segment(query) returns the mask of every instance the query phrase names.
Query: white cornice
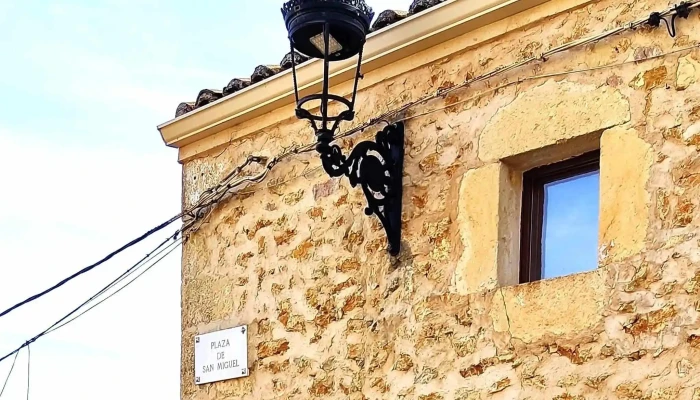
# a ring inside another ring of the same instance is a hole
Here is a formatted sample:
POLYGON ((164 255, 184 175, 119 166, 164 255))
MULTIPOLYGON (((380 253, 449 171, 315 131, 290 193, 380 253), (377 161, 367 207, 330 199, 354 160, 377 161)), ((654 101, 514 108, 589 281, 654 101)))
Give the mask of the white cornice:
MULTIPOLYGON (((543 3, 550 0, 451 0, 382 29, 369 35, 364 50, 363 73, 367 73, 391 63, 459 36, 543 3)), ((288 105, 293 104, 294 100, 291 70, 287 70, 250 87, 162 124, 158 128, 166 145, 179 148, 195 142, 228 128, 288 105)), ((307 93, 320 90, 322 69, 320 60, 311 60, 297 67, 298 82, 301 91, 307 93)), ((353 79, 355 58, 331 64, 331 86, 353 79)))

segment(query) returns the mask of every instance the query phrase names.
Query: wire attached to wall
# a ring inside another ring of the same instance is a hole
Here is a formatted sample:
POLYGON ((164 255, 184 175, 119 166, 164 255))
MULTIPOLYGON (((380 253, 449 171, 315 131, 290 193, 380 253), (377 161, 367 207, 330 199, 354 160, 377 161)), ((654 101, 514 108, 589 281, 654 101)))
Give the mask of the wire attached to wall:
MULTIPOLYGON (((439 98, 444 98, 449 94, 471 86, 476 83, 486 81, 494 77, 535 62, 545 62, 554 55, 582 46, 594 43, 606 38, 646 25, 659 26, 661 20, 665 21, 670 35, 675 36, 675 21, 676 17, 687 18, 692 10, 700 6, 700 0, 695 0, 670 7, 664 11, 652 13, 650 17, 642 18, 614 29, 566 43, 539 54, 497 68, 487 73, 465 80, 463 83, 442 89, 379 115, 356 127, 335 135, 334 140, 344 138, 366 130, 380 122, 389 121, 399 122, 417 117, 415 116, 402 116, 405 112, 414 107, 439 98), (666 18, 671 17, 670 25, 666 18)), ((197 231, 208 218, 219 203, 223 202, 235 195, 253 191, 237 192, 238 187, 251 183, 258 183, 264 181, 274 167, 282 161, 295 155, 313 151, 316 146, 315 142, 300 146, 296 146, 284 150, 276 156, 268 159, 261 156, 249 155, 244 163, 237 167, 217 185, 206 190, 203 194, 206 200, 200 199, 183 218, 184 223, 183 232, 186 237, 197 231), (253 175, 239 177, 242 170, 254 161, 263 166, 263 170, 253 175)), ((532 77, 518 80, 505 85, 510 85, 538 78, 532 77)), ((574 73, 574 71, 566 71, 557 74, 541 75, 543 77, 574 73)), ((428 111, 420 115, 425 115, 435 111, 428 111)), ((634 62, 646 61, 642 59, 634 62)))
POLYGON ((670 21, 664 16, 658 12, 653 12, 649 17, 647 22, 649 26, 655 27, 659 27, 662 20, 665 24, 669 34, 672 38, 676 36, 676 30, 675 21, 677 17, 685 19, 689 17, 691 9, 690 4, 683 2, 678 5, 674 6, 675 13, 672 14, 670 21))
MULTIPOLYGON (((248 194, 265 188, 245 191, 237 191, 241 186, 264 181, 275 166, 282 161, 293 156, 314 150, 315 142, 286 149, 273 158, 256 155, 249 155, 244 162, 223 178, 221 182, 203 192, 196 203, 182 212, 121 247, 96 263, 84 268, 53 286, 15 305, 0 313, 1 317, 24 305, 49 293, 81 275, 90 271, 118 254, 179 219, 183 218, 183 226, 151 252, 94 295, 46 329, 16 349, 1 358, 0 362, 14 355, 13 361, 0 393, 0 398, 5 390, 16 363, 20 350, 26 347, 28 352, 27 369, 27 399, 29 398, 30 378, 30 345, 42 337, 74 321, 123 290, 182 244, 186 238, 178 238, 180 234, 188 235, 195 232, 221 202, 235 195, 248 194), (124 285, 88 308, 84 308, 126 279, 165 251, 165 253, 124 285), (253 163, 262 166, 262 171, 253 175, 240 177, 244 170, 253 163), (171 240, 171 244, 163 248, 171 240)), ((412 108, 438 98, 444 98, 449 94, 534 62, 545 62, 554 55, 577 47, 593 43, 628 30, 633 30, 643 25, 658 27, 663 21, 671 38, 676 36, 676 18, 688 19, 691 11, 700 6, 700 0, 675 5, 664 11, 651 13, 648 18, 640 19, 612 30, 557 46, 541 54, 518 61, 464 81, 458 85, 438 90, 434 93, 423 97, 386 112, 358 126, 336 135, 334 139, 341 139, 363 131, 381 122, 392 121, 396 122, 413 119, 470 101, 476 98, 503 88, 532 80, 615 67, 634 62, 641 62, 659 58, 700 47, 696 45, 639 60, 630 61, 590 68, 531 76, 503 84, 450 105, 407 116, 401 115, 412 108)), ((308 174, 307 172, 290 179, 308 174)))

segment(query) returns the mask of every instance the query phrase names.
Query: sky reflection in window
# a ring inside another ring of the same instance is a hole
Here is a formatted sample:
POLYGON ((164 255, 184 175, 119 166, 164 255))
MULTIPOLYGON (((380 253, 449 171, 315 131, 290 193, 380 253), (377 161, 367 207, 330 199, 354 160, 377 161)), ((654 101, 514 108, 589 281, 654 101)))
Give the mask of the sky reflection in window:
POLYGON ((542 251, 542 278, 547 279, 597 269, 597 262, 599 199, 599 171, 593 172, 546 184, 544 189, 545 193, 542 251))

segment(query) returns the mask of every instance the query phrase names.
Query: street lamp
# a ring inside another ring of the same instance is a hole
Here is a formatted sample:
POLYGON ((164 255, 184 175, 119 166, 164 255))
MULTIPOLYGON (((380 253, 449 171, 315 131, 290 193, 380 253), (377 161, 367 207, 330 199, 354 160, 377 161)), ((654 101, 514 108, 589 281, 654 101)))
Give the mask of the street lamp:
POLYGON ((400 249, 402 180, 404 147, 404 132, 403 123, 390 124, 376 135, 376 140, 360 142, 346 158, 338 146, 331 144, 341 121, 353 121, 358 82, 362 77, 361 71, 362 52, 374 13, 363 0, 291 0, 283 4, 282 13, 287 27, 291 50, 323 61, 323 76, 322 93, 308 95, 300 99, 297 81, 295 57, 292 57, 292 71, 296 104, 296 117, 310 121, 317 140, 316 150, 320 155, 324 169, 332 177, 347 176, 352 186, 361 185, 368 203, 364 212, 368 215, 376 214, 386 230, 390 254, 397 255, 400 249), (358 55, 351 101, 339 95, 329 93, 329 63, 348 59, 358 55), (329 116, 330 104, 338 104, 341 108, 340 112, 329 116), (320 103, 318 113, 312 113, 310 105, 320 103))

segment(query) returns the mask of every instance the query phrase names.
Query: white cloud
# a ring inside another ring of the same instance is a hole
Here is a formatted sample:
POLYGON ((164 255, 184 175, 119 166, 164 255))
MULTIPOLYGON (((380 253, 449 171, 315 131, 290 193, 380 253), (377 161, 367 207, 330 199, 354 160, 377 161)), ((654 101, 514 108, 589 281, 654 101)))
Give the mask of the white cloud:
MULTIPOLYGON (((42 141, 5 129, 0 129, 0 146, 5 154, 0 159, 3 181, 0 206, 0 309, 39 291, 100 258, 115 248, 179 211, 179 167, 169 151, 142 154, 121 150, 55 146, 52 141, 42 141)), ((179 365, 179 258, 176 252, 134 284, 81 319, 32 345, 32 397, 49 398, 94 399, 97 392, 101 399, 176 398, 178 393, 179 365)), ((0 350, 3 354, 45 328, 124 270, 175 229, 175 225, 151 239, 44 298, 0 319, 0 350)), ((22 353, 5 399, 23 399, 26 370, 22 353)), ((4 376, 11 362, 0 363, 0 379, 4 376)))

